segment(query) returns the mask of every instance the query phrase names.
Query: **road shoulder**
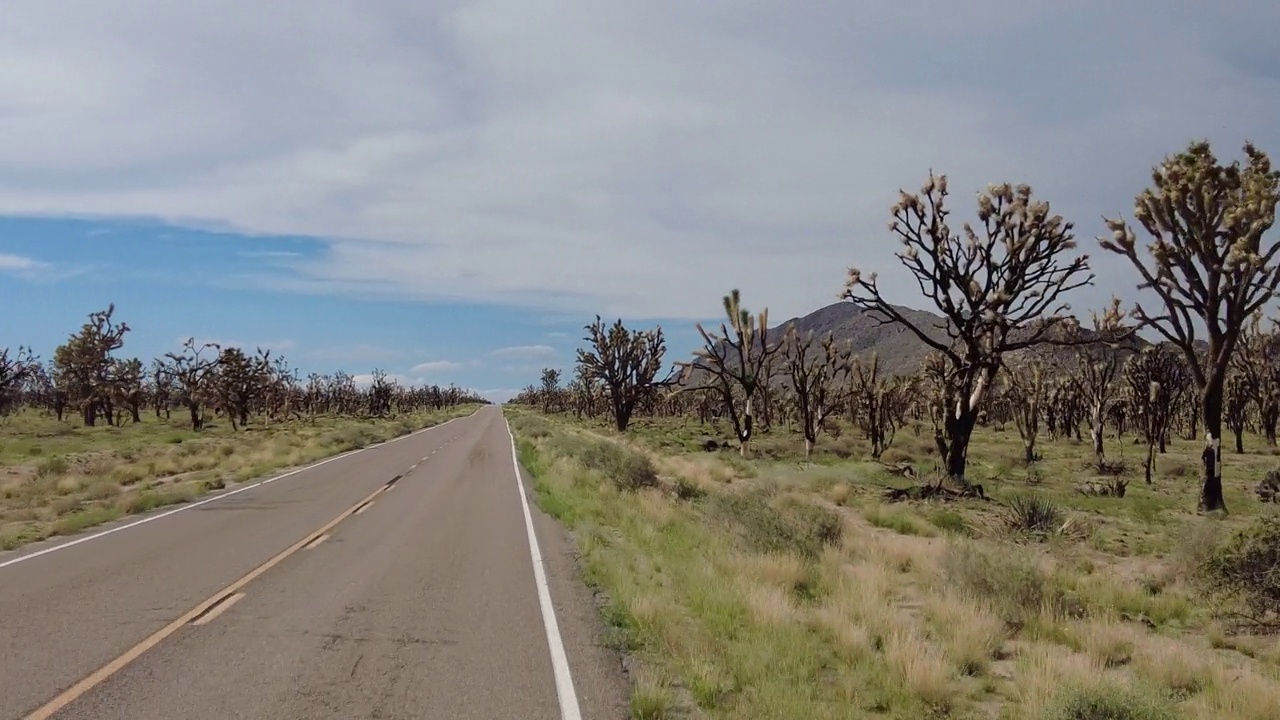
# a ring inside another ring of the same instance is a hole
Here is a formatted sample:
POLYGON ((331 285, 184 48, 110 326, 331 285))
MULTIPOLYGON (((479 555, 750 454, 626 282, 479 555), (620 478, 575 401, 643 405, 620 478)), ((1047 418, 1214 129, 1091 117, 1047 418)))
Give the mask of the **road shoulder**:
POLYGON ((625 655, 610 645, 596 592, 586 583, 578 550, 571 532, 538 506, 533 478, 524 467, 518 466, 522 491, 527 499, 545 569, 548 586, 584 720, 625 720, 630 717, 630 701, 631 685, 625 655))

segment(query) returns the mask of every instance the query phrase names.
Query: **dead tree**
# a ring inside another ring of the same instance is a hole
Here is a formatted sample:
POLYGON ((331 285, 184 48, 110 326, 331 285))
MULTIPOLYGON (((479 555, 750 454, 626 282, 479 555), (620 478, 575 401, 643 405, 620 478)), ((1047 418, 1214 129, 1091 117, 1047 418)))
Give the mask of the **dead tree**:
POLYGON ((1203 511, 1226 510, 1222 487, 1221 443, 1225 381, 1230 361, 1246 320, 1271 300, 1280 281, 1280 266, 1274 261, 1279 244, 1262 240, 1275 221, 1276 204, 1280 199, 1280 174, 1272 170, 1268 155, 1246 142, 1247 167, 1221 165, 1206 142, 1192 142, 1186 151, 1165 159, 1153 172, 1153 187, 1143 191, 1135 200, 1134 216, 1153 239, 1147 259, 1139 257, 1135 233, 1123 219, 1107 219, 1113 237, 1100 239, 1101 247, 1127 257, 1144 278, 1138 289, 1154 290, 1164 308, 1164 314, 1150 315, 1139 303, 1132 314, 1184 352, 1200 397, 1200 409, 1206 432, 1199 510, 1203 511), (1197 331, 1203 327, 1208 343, 1203 363, 1196 355, 1197 331))
POLYGON ((783 358, 790 388, 793 394, 804 440, 806 458, 811 457, 819 432, 828 416, 840 408, 845 399, 852 350, 847 346, 838 346, 830 332, 821 338, 816 349, 812 330, 801 336, 792 325, 782 340, 783 358))
POLYGON ((1007 368, 1008 394, 1015 422, 1024 446, 1024 461, 1029 467, 1040 459, 1036 449, 1042 411, 1048 397, 1048 386, 1043 363, 1037 359, 1032 359, 1015 367, 1007 368))
POLYGON ((111 407, 112 384, 111 380, 112 352, 122 347, 124 335, 131 330, 126 323, 113 323, 114 304, 110 304, 106 310, 92 313, 79 332, 70 336, 67 343, 55 349, 53 363, 56 383, 66 391, 70 402, 79 406, 85 426, 94 426, 100 413, 104 413, 109 423, 113 422, 111 407))
POLYGON ((1089 412, 1092 447, 1100 468, 1105 463, 1104 442, 1105 424, 1119 398, 1120 386, 1117 382, 1121 365, 1113 338, 1122 334, 1120 304, 1119 299, 1114 299, 1109 308, 1101 315, 1093 314, 1093 331, 1090 338, 1081 337, 1080 329, 1075 323, 1071 324, 1080 343, 1078 355, 1078 386, 1079 392, 1089 412))
POLYGON ((1246 386, 1248 381, 1246 377, 1238 373, 1229 372, 1225 385, 1223 409, 1224 424, 1234 435, 1236 454, 1244 454, 1243 436, 1248 418, 1248 411, 1251 401, 1251 394, 1246 386))
POLYGON ((1139 427, 1146 444, 1145 469, 1145 482, 1151 483, 1156 451, 1164 452, 1171 427, 1190 378, 1185 363, 1176 350, 1166 345, 1154 345, 1143 349, 1140 353, 1131 356, 1125 363, 1123 375, 1139 427))
POLYGON ((854 417, 864 436, 872 444, 872 457, 877 460, 892 443, 898 426, 903 421, 899 385, 890 378, 881 376, 879 357, 873 352, 869 360, 864 363, 861 358, 853 358, 852 365, 850 398, 854 408, 854 417))
MULTIPOLYGON (((133 423, 141 423, 141 408, 144 403, 146 388, 144 367, 140 359, 132 358, 127 360, 113 359, 110 372, 113 399, 113 403, 121 414, 127 409, 133 423)), ((116 424, 121 424, 121 420, 117 417, 116 424)))
POLYGON ((552 411, 553 406, 558 406, 558 401, 560 377, 560 370, 552 368, 542 368, 540 380, 540 387, 543 412, 548 413, 552 411))
POLYGON ((865 278, 858 269, 850 269, 843 297, 878 316, 881 322, 902 324, 949 363, 955 382, 950 384, 942 441, 947 475, 964 487, 968 446, 984 396, 1000 368, 1006 353, 1046 343, 1070 306, 1058 302, 1063 293, 1092 282, 1086 255, 1061 263, 1062 256, 1076 247, 1071 223, 1051 213, 1047 202, 1033 200, 1029 186, 1004 184, 989 187, 978 199, 979 231, 964 223, 964 239, 953 233, 948 221, 946 176, 931 173, 919 196, 900 191, 900 201, 893 207, 890 228, 906 247, 897 254, 900 262, 912 272, 922 294, 931 300, 943 316, 947 341, 939 341, 912 322, 881 296, 875 273, 865 278))
POLYGON ((628 331, 619 319, 607 330, 598 314, 594 323, 585 327, 587 334, 583 339, 591 344, 591 349, 578 349, 577 362, 582 370, 580 376, 588 389, 594 380, 602 383, 609 400, 616 428, 620 432, 626 431, 637 404, 652 389, 665 352, 664 336, 661 327, 644 331, 628 331))
POLYGON ((204 421, 202 410, 203 404, 214 397, 213 382, 217 371, 221 347, 215 343, 205 343, 196 348, 194 338, 189 338, 184 344, 182 353, 167 353, 165 357, 169 360, 164 369, 164 373, 173 379, 180 393, 182 403, 187 407, 192 428, 195 432, 203 429, 204 421), (208 350, 214 351, 212 356, 203 355, 208 350))
POLYGON ((781 343, 771 345, 768 341, 768 308, 754 316, 740 306, 740 292, 736 288, 723 298, 723 304, 730 326, 720 323, 720 332, 714 335, 706 331, 699 322, 696 326, 704 341, 704 346, 695 351, 693 361, 680 361, 675 364, 682 369, 681 385, 687 392, 700 391, 712 393, 720 398, 734 428, 742 457, 747 454, 753 430, 752 402, 760 386, 763 368, 781 348, 781 343))
POLYGON ((1236 352, 1231 361, 1232 368, 1246 378, 1242 390, 1248 393, 1250 400, 1257 410, 1260 427, 1268 445, 1274 447, 1277 443, 1277 425, 1280 420, 1280 327, 1274 320, 1267 330, 1261 328, 1262 312, 1254 314, 1240 335, 1236 352))
POLYGON ((0 416, 8 415, 19 406, 21 390, 39 367, 38 357, 25 347, 18 347, 11 359, 8 348, 0 349, 0 416))

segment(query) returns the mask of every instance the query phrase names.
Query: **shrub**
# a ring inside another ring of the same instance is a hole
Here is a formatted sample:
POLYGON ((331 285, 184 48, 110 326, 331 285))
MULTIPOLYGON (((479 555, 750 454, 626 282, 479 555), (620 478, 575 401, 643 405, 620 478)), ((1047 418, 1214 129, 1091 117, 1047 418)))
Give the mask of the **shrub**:
POLYGON ((1214 594, 1236 601, 1253 621, 1275 624, 1280 620, 1280 516, 1267 515, 1257 519, 1248 527, 1234 534, 1214 549, 1201 564, 1201 577, 1214 594))
POLYGON ((1064 588, 1034 563, 1032 559, 1015 544, 987 551, 980 545, 970 542, 956 542, 948 546, 943 558, 943 573, 950 583, 976 597, 989 601, 994 609, 1010 628, 1017 629, 1026 625, 1044 611, 1073 615, 1083 615, 1079 601, 1067 594, 1064 588))
POLYGON ((658 485, 657 471, 649 457, 611 441, 593 440, 574 448, 574 452, 585 467, 599 471, 613 482, 621 491, 635 491, 645 487, 654 487, 658 485))
POLYGON ((48 477, 59 477, 65 475, 69 469, 69 464, 65 458, 61 457, 51 457, 41 462, 37 467, 36 472, 36 476, 41 478, 48 477))
POLYGON ((717 497, 717 509, 720 515, 736 526, 747 543, 755 550, 762 553, 777 552, 792 553, 807 558, 815 558, 820 555, 824 545, 839 545, 843 527, 839 515, 828 509, 807 503, 792 501, 781 503, 781 507, 776 507, 766 494, 758 491, 717 497))
POLYGON ((695 482, 683 477, 678 477, 675 482, 674 489, 676 497, 682 500, 696 500, 705 496, 706 492, 695 482))
POLYGON ((1051 701, 1042 716, 1043 720, 1177 720, 1181 716, 1167 700, 1138 690, 1110 684, 1093 686, 1069 686, 1058 693, 1051 701))

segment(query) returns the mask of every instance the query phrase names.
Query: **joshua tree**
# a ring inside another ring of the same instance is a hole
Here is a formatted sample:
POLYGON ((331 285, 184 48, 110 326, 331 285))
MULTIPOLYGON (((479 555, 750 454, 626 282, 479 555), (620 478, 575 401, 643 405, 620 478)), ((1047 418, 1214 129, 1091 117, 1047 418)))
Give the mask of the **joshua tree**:
POLYGON ((780 348, 781 344, 770 345, 768 341, 768 308, 753 316, 741 307, 739 290, 735 288, 722 301, 733 332, 721 321, 719 335, 709 334, 698 322, 696 326, 704 341, 704 347, 697 350, 693 361, 679 361, 676 366, 683 368, 683 382, 694 379, 695 373, 701 373, 698 384, 687 386, 685 391, 707 391, 718 395, 728 413, 738 439, 740 454, 746 456, 752 435, 752 402, 760 385, 764 368, 780 348), (739 398, 743 404, 739 411, 739 398))
POLYGON ((1077 357, 1079 364, 1079 389, 1081 397, 1089 411, 1090 423, 1090 434, 1096 459, 1100 467, 1105 462, 1104 443, 1105 424, 1120 398, 1118 379, 1122 364, 1111 339, 1122 334, 1120 304, 1119 299, 1113 299, 1112 304, 1101 316, 1093 314, 1093 331, 1090 337, 1084 337, 1077 323, 1070 323, 1081 343, 1077 357))
POLYGON ((819 430, 829 415, 841 407, 850 365, 851 351, 848 347, 837 346, 831 333, 824 335, 818 343, 820 352, 815 352, 813 332, 809 331, 802 337, 792 325, 783 338, 783 356, 804 438, 806 458, 811 457, 819 430))
POLYGON ((1242 389, 1258 410, 1260 425, 1268 445, 1273 446, 1277 445, 1277 424, 1280 419, 1280 333, 1275 322, 1266 331, 1261 328, 1262 312, 1253 315, 1239 337, 1237 351, 1232 357, 1231 364, 1245 379, 1242 389))
POLYGON ((591 344, 591 350, 578 349, 577 357, 585 390, 595 381, 602 383, 610 401, 616 429, 621 432, 626 430, 638 402, 654 388, 654 379, 661 368, 665 347, 662 327, 647 331, 627 331, 620 318, 607 330, 598 314, 594 323, 585 327, 588 333, 584 339, 591 344))
POLYGON ((543 411, 550 412, 553 404, 559 391, 560 373, 559 369, 549 368, 543 368, 541 375, 541 388, 543 411))
POLYGON ((865 436, 872 444, 872 458, 878 460, 883 452, 892 444, 898 426, 903 418, 905 407, 902 386, 895 378, 886 378, 881 375, 878 355, 874 351, 865 363, 859 357, 852 360, 851 387, 850 398, 854 407, 856 421, 865 436))
POLYGON ((1043 363, 1037 359, 1033 359, 1014 367, 1007 368, 1008 394, 1012 407, 1015 422, 1024 445, 1024 458, 1027 465, 1031 465, 1040 459, 1035 449, 1039 431, 1040 416, 1048 396, 1048 387, 1043 363))
POLYGON ((166 353, 169 362, 163 366, 163 373, 177 385, 181 395, 182 403, 187 407, 193 432, 201 430, 204 424, 202 405, 214 392, 213 383, 217 372, 221 347, 214 343, 204 343, 200 347, 196 347, 194 338, 189 338, 184 344, 182 354, 166 353), (214 356, 203 356, 205 351, 212 349, 214 356))
POLYGON ((1248 417, 1248 410, 1251 398, 1247 385, 1248 379, 1240 373, 1229 373, 1225 385, 1223 410, 1225 425, 1234 433, 1236 453, 1240 454, 1244 453, 1243 442, 1243 435, 1248 417))
POLYGON ((109 424, 113 421, 110 409, 112 391, 111 372, 113 359, 111 353, 124 345, 123 337, 130 329, 126 323, 113 323, 114 304, 110 304, 106 310, 90 314, 88 322, 83 325, 79 333, 70 336, 68 342, 55 350, 53 365, 57 384, 66 390, 70 401, 79 405, 85 426, 95 426, 99 412, 105 411, 109 424))
POLYGON ((949 364, 945 419, 937 440, 945 458, 947 476, 964 487, 968 444, 985 395, 1000 369, 1006 353, 1048 342, 1069 307, 1057 301, 1065 292, 1092 282, 1086 255, 1061 262, 1062 256, 1075 248, 1072 224, 1051 213, 1047 202, 1034 200, 1028 186, 1003 184, 989 187, 978 199, 979 230, 963 224, 964 238, 954 234, 948 220, 946 176, 930 175, 918 196, 900 191, 900 200, 893 208, 890 229, 905 246, 898 254, 899 261, 911 271, 921 291, 943 314, 948 341, 939 341, 914 324, 881 296, 875 273, 866 277, 857 269, 850 269, 843 297, 876 314, 882 322, 902 324, 949 364))
POLYGON ((7 415, 15 408, 20 406, 19 395, 22 388, 35 374, 40 367, 37 356, 33 355, 28 348, 19 347, 11 359, 8 348, 0 349, 0 416, 7 415))
POLYGON ((1106 219, 1113 237, 1100 239, 1101 247, 1127 257, 1144 278, 1138 289, 1154 290, 1164 308, 1163 314, 1151 315, 1139 304, 1131 312, 1142 324, 1149 325, 1183 352, 1200 397, 1200 410, 1206 433, 1199 510, 1226 511, 1221 478, 1221 443, 1225 381, 1229 364, 1246 320, 1271 300, 1280 281, 1280 266, 1274 261, 1279 244, 1262 240, 1274 222, 1277 202, 1280 198, 1280 174, 1272 170, 1268 155, 1246 142, 1244 149, 1249 164, 1221 166, 1207 142, 1192 142, 1186 150, 1165 160, 1153 170, 1153 188, 1145 189, 1135 200, 1134 216, 1153 239, 1147 259, 1139 256, 1135 233, 1123 219, 1106 219), (1197 352, 1197 330, 1206 332, 1207 348, 1202 359, 1197 352))
POLYGON ((1164 452, 1169 431, 1190 378, 1184 362, 1178 351, 1167 345, 1153 345, 1130 357, 1125 363, 1123 374, 1129 390, 1128 394, 1147 447, 1145 466, 1145 480, 1150 485, 1156 449, 1164 452))

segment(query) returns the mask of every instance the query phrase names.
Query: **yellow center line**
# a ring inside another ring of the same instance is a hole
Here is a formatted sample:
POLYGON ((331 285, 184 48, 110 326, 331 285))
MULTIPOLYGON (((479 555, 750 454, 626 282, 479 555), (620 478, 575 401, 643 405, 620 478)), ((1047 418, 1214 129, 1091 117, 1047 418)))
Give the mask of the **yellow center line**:
POLYGON ((45 720, 117 672, 184 626, 239 590, 270 569, 329 531, 347 517, 353 514, 386 489, 384 485, 321 527, 270 559, 210 598, 204 601, 94 672, 84 678, 27 716, 27 720, 45 720))
POLYGON ((197 626, 204 625, 212 621, 245 596, 245 593, 241 592, 233 595, 216 605, 208 612, 194 620, 190 623, 197 626))

